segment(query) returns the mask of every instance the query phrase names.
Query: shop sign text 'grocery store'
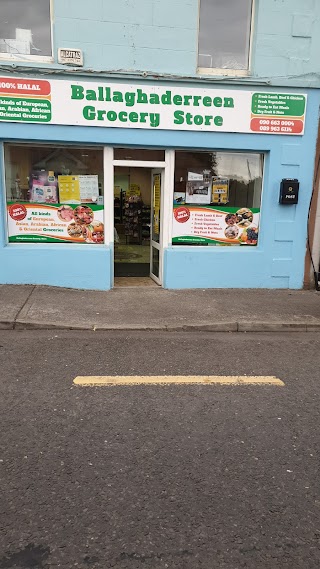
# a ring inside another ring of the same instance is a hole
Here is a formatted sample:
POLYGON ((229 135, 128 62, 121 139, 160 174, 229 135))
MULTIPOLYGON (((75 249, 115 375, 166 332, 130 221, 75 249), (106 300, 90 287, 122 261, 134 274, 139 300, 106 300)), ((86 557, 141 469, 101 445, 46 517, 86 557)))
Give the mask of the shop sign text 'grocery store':
POLYGON ((176 87, 135 83, 91 82, 18 78, 1 77, 0 82, 0 121, 52 124, 167 130, 182 130, 216 132, 230 132, 295 135, 303 135, 304 128, 307 98, 306 94, 273 91, 263 92, 216 88, 176 87))

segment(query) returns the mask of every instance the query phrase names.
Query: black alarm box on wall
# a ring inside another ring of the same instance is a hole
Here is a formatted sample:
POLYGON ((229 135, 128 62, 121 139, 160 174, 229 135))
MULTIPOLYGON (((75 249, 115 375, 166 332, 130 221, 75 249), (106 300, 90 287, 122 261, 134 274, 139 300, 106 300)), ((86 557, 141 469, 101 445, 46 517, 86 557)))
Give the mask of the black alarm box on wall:
POLYGON ((285 205, 294 205, 298 203, 299 185, 299 181, 296 179, 282 179, 280 187, 280 192, 279 203, 285 205))

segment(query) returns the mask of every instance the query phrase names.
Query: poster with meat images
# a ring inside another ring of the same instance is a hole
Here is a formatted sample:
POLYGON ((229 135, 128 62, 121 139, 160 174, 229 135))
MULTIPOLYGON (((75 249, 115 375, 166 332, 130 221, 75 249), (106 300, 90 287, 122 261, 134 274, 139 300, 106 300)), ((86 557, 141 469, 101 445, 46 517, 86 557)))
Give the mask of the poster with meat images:
POLYGON ((223 245, 257 245, 258 241, 259 229, 260 209, 252 208, 221 207, 219 210, 217 206, 205 206, 186 205, 182 206, 174 206, 173 215, 173 231, 172 244, 223 245))
POLYGON ((103 221, 104 205, 98 205, 56 204, 22 203, 8 202, 7 208, 9 243, 57 243, 104 244, 104 225, 103 221))

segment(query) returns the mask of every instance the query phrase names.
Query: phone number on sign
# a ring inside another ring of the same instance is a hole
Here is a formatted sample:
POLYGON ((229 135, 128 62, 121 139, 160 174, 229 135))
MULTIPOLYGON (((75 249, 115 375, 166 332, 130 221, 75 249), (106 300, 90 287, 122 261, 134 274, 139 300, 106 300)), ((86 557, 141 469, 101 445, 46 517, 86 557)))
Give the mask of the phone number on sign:
POLYGON ((251 130, 257 132, 286 133, 292 133, 297 134, 302 133, 303 129, 303 121, 299 119, 300 120, 292 120, 270 119, 263 119, 253 118, 251 121, 251 130))

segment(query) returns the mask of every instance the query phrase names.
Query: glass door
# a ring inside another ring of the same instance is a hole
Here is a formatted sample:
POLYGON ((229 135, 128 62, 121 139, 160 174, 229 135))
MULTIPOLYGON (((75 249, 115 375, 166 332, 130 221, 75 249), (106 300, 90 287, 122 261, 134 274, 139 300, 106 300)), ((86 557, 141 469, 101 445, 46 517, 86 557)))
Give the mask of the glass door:
POLYGON ((163 192, 164 173, 164 169, 153 169, 151 175, 151 187, 152 191, 151 202, 151 230, 150 234, 151 238, 150 257, 150 276, 157 284, 162 285, 162 235, 161 224, 162 220, 161 215, 161 208, 163 192))

